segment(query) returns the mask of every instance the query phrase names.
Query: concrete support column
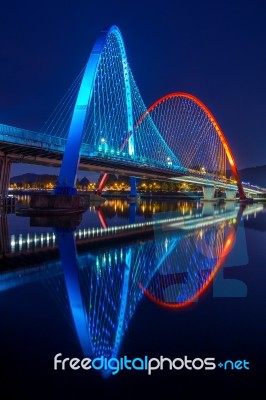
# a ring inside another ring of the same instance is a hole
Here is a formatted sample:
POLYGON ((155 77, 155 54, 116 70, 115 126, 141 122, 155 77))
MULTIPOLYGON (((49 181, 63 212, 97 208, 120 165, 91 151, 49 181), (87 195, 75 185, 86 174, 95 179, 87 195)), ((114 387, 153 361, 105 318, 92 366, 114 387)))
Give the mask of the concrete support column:
POLYGON ((1 164, 0 169, 1 167, 0 174, 0 195, 4 197, 7 196, 8 192, 9 185, 10 179, 11 161, 6 155, 2 157, 1 156, 0 162, 1 164))
POLYGON ((203 197, 204 195, 203 199, 206 201, 213 201, 215 197, 215 187, 213 186, 203 186, 203 197))
POLYGON ((130 177, 130 197, 137 197, 137 192, 136 181, 136 177, 130 177))
POLYGON ((232 201, 236 201, 237 200, 236 197, 237 191, 235 190, 230 189, 226 189, 226 200, 232 201))

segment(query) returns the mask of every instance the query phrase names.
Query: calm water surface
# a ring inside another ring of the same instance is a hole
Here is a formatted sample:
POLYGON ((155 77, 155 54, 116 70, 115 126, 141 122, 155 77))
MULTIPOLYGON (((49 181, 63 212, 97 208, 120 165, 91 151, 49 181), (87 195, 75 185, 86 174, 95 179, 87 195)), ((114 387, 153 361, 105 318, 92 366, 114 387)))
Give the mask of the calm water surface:
MULTIPOLYGON (((199 202, 143 200, 136 204, 130 204, 125 200, 108 200, 100 207, 89 207, 85 213, 73 219, 20 217, 11 212, 2 216, 0 295, 1 307, 1 331, 0 335, 2 387, 8 388, 10 398, 67 398, 84 399, 92 395, 101 398, 146 398, 148 393, 154 398, 186 396, 191 399, 193 393, 209 398, 218 398, 221 393, 232 399, 233 394, 259 393, 263 384, 266 324, 266 250, 266 217, 263 204, 256 204, 241 208, 239 204, 203 205, 199 202), (165 362, 164 369, 153 370, 150 376, 146 370, 128 369, 118 370, 114 361, 110 368, 98 370, 54 370, 54 355, 62 352, 62 357, 99 359, 98 366, 105 359, 126 357, 131 360, 138 358, 137 367, 143 367, 142 360, 163 356, 176 361, 177 369, 169 370, 169 362, 165 362), (214 358, 215 369, 206 371, 203 359, 214 358), (186 356, 190 360, 197 359, 192 370, 181 366, 186 356), (114 239, 115 235, 123 230, 125 236, 114 239), (98 243, 97 237, 113 238, 98 243), (138 229, 140 233, 137 237, 130 234, 138 229)), ((23 197, 18 200, 25 206, 30 199, 23 197)))

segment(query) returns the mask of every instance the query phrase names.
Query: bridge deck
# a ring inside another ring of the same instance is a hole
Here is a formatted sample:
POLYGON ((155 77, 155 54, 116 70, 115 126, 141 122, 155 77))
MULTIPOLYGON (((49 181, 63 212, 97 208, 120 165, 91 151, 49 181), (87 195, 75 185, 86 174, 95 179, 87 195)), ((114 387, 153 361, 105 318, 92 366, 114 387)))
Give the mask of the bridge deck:
MULTIPOLYGON (((236 184, 229 181, 218 179, 214 176, 208 175, 193 174, 192 172, 174 165, 170 165, 148 159, 144 160, 135 156, 131 156, 126 153, 122 152, 118 154, 97 151, 88 145, 84 144, 81 148, 80 162, 79 167, 82 170, 105 172, 145 178, 185 181, 197 185, 214 185, 220 188, 237 190, 236 184)), ((66 139, 62 138, 49 136, 49 135, 18 128, 6 125, 0 124, 0 156, 8 155, 12 163, 17 162, 42 165, 60 168, 66 143, 66 139)), ((257 186, 243 185, 247 193, 266 193, 266 189, 257 186)))

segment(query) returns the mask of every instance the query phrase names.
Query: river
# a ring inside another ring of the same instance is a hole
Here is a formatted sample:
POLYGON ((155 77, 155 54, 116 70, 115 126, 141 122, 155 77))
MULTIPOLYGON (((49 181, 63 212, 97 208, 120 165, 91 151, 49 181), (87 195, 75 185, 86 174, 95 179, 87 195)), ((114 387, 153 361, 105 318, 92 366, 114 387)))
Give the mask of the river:
MULTIPOLYGON (((189 395, 197 387, 198 392, 214 398, 221 394, 236 393, 256 393, 263 384, 266 324, 266 250, 266 215, 264 205, 259 203, 245 206, 230 202, 217 205, 190 201, 150 199, 132 203, 122 199, 110 199, 100 206, 89 205, 85 212, 73 218, 44 218, 19 216, 13 211, 2 213, 0 296, 1 306, 0 317, 1 379, 9 393, 9 398, 65 398, 85 399, 92 393, 99 398, 144 398, 148 392, 151 397, 189 395)), ((23 207, 29 202, 29 196, 21 196, 18 200, 23 207)))

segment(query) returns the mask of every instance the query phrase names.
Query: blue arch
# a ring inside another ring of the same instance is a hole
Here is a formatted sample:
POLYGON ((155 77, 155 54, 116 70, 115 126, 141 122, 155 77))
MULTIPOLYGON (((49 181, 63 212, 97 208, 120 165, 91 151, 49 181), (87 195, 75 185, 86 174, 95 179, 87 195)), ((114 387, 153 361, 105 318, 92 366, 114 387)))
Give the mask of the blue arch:
MULTIPOLYGON (((94 85, 100 61, 101 54, 107 41, 108 36, 111 34, 115 35, 119 45, 120 53, 123 69, 125 88, 125 95, 127 110, 127 118, 128 132, 133 132, 133 119, 132 102, 130 81, 129 72, 125 48, 121 33, 117 26, 114 25, 106 31, 102 31, 99 37, 96 41, 93 48, 86 66, 75 105, 69 130, 66 146, 64 153, 57 186, 55 189, 55 194, 76 194, 75 185, 80 156, 80 150, 82 143, 83 133, 86 116, 92 97, 94 85)), ((129 143, 129 154, 134 154, 134 140, 132 134, 129 143)))

